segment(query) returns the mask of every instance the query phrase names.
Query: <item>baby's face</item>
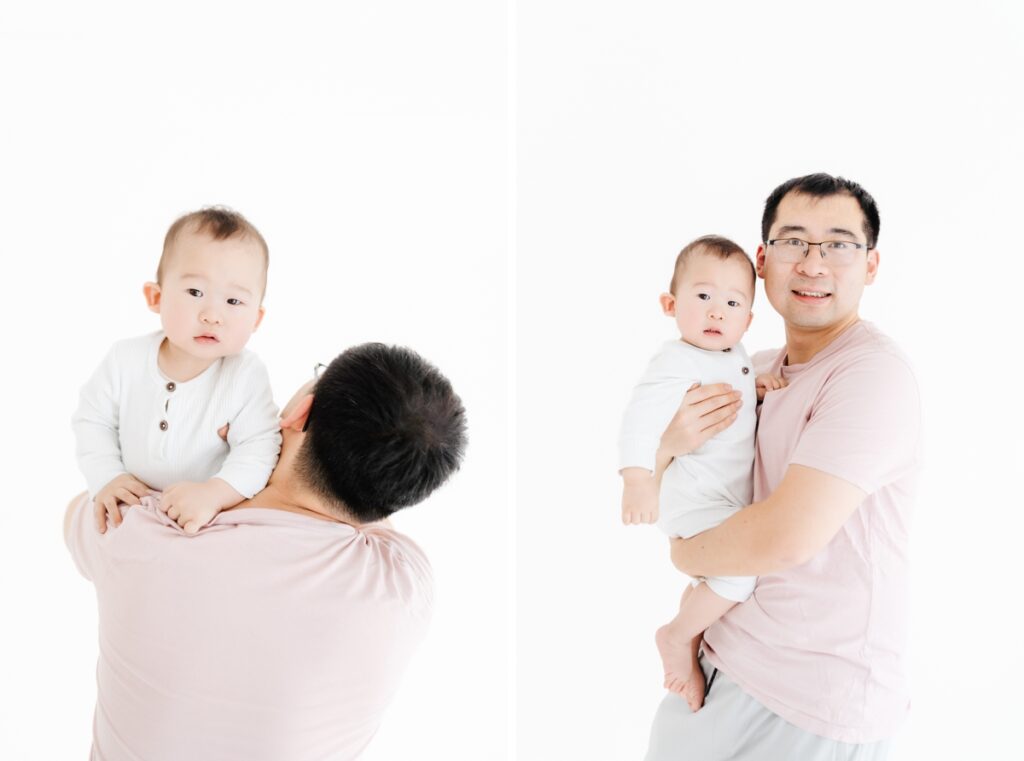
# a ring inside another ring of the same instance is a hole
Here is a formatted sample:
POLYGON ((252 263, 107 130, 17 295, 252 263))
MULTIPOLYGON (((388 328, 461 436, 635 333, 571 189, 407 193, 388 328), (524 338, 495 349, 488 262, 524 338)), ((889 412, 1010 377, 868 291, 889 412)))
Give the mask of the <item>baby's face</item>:
POLYGON ((163 281, 159 286, 159 311, 163 328, 170 343, 185 353, 198 359, 211 360, 240 353, 262 318, 263 310, 260 304, 264 287, 264 261, 259 242, 246 238, 215 240, 205 233, 182 231, 174 242, 164 266, 163 281))
POLYGON ((741 339, 752 319, 753 277, 750 265, 738 256, 723 260, 713 255, 694 252, 685 263, 681 275, 677 279, 675 293, 662 295, 662 304, 666 314, 674 317, 682 339, 693 345, 706 350, 721 350, 735 346, 741 339))

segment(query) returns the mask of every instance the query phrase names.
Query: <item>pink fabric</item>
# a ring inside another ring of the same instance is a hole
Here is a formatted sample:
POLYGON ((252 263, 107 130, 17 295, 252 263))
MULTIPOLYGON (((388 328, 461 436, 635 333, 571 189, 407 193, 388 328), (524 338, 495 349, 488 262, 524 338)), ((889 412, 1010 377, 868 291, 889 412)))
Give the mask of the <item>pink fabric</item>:
POLYGON ((865 743, 892 736, 908 711, 909 699, 904 660, 908 612, 908 530, 918 468, 920 439, 920 398, 915 378, 899 348, 873 326, 860 321, 806 364, 784 367, 785 350, 760 353, 753 358, 757 372, 780 373, 791 385, 768 394, 761 409, 756 444, 754 500, 763 500, 776 489, 791 463, 811 467, 853 483, 869 495, 828 545, 809 562, 777 574, 760 576, 753 596, 707 630, 705 637, 709 660, 767 708, 798 727, 842 742, 865 743))
POLYGON ((95 530, 88 500, 76 507, 67 543, 77 567, 96 586, 99 614, 98 696, 95 714, 93 760, 234 759, 260 760, 349 759, 357 757, 373 735, 413 651, 425 633, 431 606, 430 568, 421 550, 404 536, 384 527, 355 528, 278 510, 250 508, 224 512, 194 537, 187 536, 147 498, 145 506, 123 509, 124 523, 102 535, 95 530))

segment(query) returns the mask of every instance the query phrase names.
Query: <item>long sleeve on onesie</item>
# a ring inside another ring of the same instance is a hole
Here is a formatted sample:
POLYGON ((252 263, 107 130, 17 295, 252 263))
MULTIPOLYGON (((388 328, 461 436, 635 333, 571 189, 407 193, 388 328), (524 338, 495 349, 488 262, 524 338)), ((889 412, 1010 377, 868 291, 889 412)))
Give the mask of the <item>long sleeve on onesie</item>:
POLYGON ((79 405, 72 419, 76 440, 76 455, 92 496, 119 474, 130 473, 157 491, 182 481, 204 481, 218 476, 247 499, 264 487, 276 463, 281 441, 279 423, 266 368, 254 353, 247 351, 219 359, 194 379, 177 384, 160 374, 156 358, 164 335, 160 332, 116 343, 81 391, 79 405), (228 424, 227 442, 220 438, 217 431, 228 424))
MULTIPOLYGON (((663 474, 659 497, 659 527, 670 536, 689 537, 715 526, 751 502, 756 412, 755 374, 750 360, 740 343, 728 351, 710 351, 676 340, 666 342, 652 359, 639 383, 635 386, 623 417, 619 440, 619 468, 642 467, 653 472, 661 435, 672 420, 689 388, 695 383, 707 384, 725 382, 742 392, 743 404, 734 423, 688 455, 675 458, 663 474)), ((754 577, 723 577, 707 580, 716 593, 733 600, 745 599, 753 588, 754 577)))

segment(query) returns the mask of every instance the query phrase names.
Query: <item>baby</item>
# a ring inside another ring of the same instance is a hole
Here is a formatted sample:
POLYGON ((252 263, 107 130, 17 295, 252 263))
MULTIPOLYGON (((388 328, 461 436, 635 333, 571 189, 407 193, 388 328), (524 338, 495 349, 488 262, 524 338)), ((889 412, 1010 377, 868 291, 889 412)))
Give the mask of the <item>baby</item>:
MULTIPOLYGON (((665 344, 651 362, 632 395, 624 415, 620 438, 620 471, 623 477, 622 520, 627 524, 656 522, 670 536, 690 537, 716 525, 751 502, 756 416, 755 392, 760 400, 768 389, 781 388, 785 383, 768 375, 755 378, 750 360, 739 341, 751 322, 756 273, 752 262, 738 245, 720 236, 704 236, 687 245, 677 258, 669 292, 659 297, 665 314, 674 318, 681 337, 665 344), (742 404, 734 423, 691 454, 673 459, 658 483, 655 462, 660 437, 678 409, 687 390, 695 384, 725 382, 742 392, 742 404)), ((683 696, 694 712, 703 704, 705 682, 696 658, 703 631, 736 604, 748 598, 754 589, 755 577, 716 577, 697 580, 684 592, 677 616, 656 632, 656 642, 664 665, 664 687, 683 696)))
POLYGON ((243 216, 217 206, 188 214, 177 220, 167 232, 155 282, 146 283, 143 290, 149 308, 160 315, 162 331, 116 343, 81 392, 79 406, 72 419, 78 463, 87 480, 99 531, 122 522, 118 502, 134 505, 154 490, 163 491, 159 507, 191 535, 218 513, 263 489, 276 463, 281 441, 278 419, 265 366, 244 347, 262 319, 269 251, 263 237, 243 216))

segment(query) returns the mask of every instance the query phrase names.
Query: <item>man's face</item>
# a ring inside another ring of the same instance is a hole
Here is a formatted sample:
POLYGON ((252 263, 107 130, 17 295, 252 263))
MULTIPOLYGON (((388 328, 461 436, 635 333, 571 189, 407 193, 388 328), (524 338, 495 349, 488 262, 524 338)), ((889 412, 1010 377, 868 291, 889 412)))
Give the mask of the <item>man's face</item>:
POLYGON ((750 324, 753 295, 753 279, 748 260, 737 256, 722 260, 716 256, 694 251, 687 260, 677 278, 675 294, 662 294, 662 306, 667 315, 674 317, 682 339, 690 344, 706 350, 722 350, 736 345, 750 324))
POLYGON ((262 318, 261 298, 263 289, 264 267, 261 247, 257 242, 247 238, 214 239, 204 233, 182 231, 173 244, 158 292, 157 303, 150 306, 160 313, 162 326, 170 342, 178 349, 195 358, 211 360, 241 352, 262 318))
MULTIPOLYGON (((766 295, 774 308, 785 319, 787 327, 814 330, 839 326, 856 318, 863 287, 875 280, 878 264, 877 250, 859 251, 851 265, 839 266, 821 257, 818 246, 812 246, 806 257, 795 263, 781 262, 771 247, 762 244, 757 251, 757 273, 764 278, 766 295)), ((819 198, 791 191, 781 200, 768 239, 792 237, 812 242, 844 240, 865 244, 864 216, 856 199, 846 193, 819 198)))

